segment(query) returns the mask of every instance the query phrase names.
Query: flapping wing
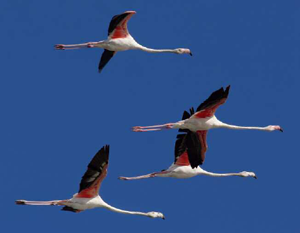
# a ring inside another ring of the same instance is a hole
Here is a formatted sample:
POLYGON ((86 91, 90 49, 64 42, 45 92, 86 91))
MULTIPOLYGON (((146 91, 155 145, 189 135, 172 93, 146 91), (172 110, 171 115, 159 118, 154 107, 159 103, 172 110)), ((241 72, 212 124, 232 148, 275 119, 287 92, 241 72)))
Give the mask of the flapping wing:
POLYGON ((206 135, 207 131, 198 131, 197 133, 191 132, 193 131, 186 130, 186 134, 179 134, 177 135, 177 139, 175 145, 175 159, 174 163, 179 166, 184 166, 191 165, 192 169, 200 165, 202 165, 205 159, 205 153, 207 148, 206 141, 206 135))
POLYGON ((129 33, 127 28, 127 24, 128 20, 132 17, 132 15, 136 13, 135 11, 127 11, 123 13, 118 15, 115 15, 112 19, 109 26, 108 32, 108 36, 113 39, 120 38, 126 38, 129 33))
POLYGON ((193 117, 202 118, 209 117, 214 115, 216 110, 218 107, 226 102, 229 93, 230 87, 231 86, 227 86, 227 87, 225 90, 222 88, 212 93, 207 100, 206 100, 198 107, 196 112, 193 116, 193 117))
POLYGON ((105 66, 115 54, 117 52, 113 51, 110 51, 105 49, 101 57, 98 68, 99 73, 101 73, 102 70, 105 66))
POLYGON ((99 190, 102 182, 105 177, 106 177, 109 158, 109 145, 106 145, 96 153, 96 154, 90 163, 89 163, 87 171, 86 171, 81 180, 79 191, 76 197, 86 198, 90 198, 98 195, 99 190))
POLYGON ((187 155, 187 147, 185 141, 186 134, 178 134, 177 137, 177 139, 175 143, 175 159, 174 163, 179 166, 185 166, 190 165, 187 155))

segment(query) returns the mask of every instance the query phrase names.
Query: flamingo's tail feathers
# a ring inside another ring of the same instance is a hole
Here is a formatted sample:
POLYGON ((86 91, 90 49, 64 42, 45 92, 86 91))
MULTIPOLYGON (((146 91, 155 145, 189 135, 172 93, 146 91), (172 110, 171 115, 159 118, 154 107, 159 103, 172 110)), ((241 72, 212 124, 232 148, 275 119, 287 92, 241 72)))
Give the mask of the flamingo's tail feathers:
POLYGON ((59 200, 47 201, 31 201, 21 200, 17 200, 14 202, 18 205, 59 205, 60 200, 59 202, 59 200))

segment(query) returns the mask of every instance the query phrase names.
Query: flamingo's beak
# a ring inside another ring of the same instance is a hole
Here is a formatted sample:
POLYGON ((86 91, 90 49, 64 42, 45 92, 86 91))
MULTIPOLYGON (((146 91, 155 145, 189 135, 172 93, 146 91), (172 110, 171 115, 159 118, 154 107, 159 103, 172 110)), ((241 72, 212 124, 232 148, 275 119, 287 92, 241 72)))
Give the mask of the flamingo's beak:
POLYGON ((192 52, 189 53, 191 57, 192 55, 193 57, 192 52))

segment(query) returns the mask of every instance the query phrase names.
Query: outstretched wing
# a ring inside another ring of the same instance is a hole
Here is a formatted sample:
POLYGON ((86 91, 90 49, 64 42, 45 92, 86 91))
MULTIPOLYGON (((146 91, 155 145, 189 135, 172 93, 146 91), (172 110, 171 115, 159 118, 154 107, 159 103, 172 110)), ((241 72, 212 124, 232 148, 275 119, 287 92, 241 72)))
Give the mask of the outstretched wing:
POLYGON ((98 72, 101 73, 102 70, 105 66, 115 54, 117 52, 113 51, 110 51, 105 49, 101 57, 98 68, 98 72))
POLYGON ((196 113, 192 116, 194 117, 199 118, 204 118, 209 117, 214 115, 216 110, 218 107, 226 102, 229 93, 230 87, 231 86, 227 86, 227 87, 225 90, 222 88, 212 93, 207 100, 205 100, 202 104, 201 103, 197 109, 196 113))
POLYGON ((193 168, 198 167, 196 166, 202 165, 205 159, 205 153, 207 149, 206 140, 206 135, 207 131, 199 131, 196 133, 193 132, 185 129, 186 133, 187 134, 179 134, 177 135, 177 139, 175 145, 175 159, 174 163, 179 166, 185 166, 189 165, 193 168))
POLYGON ((108 37, 113 39, 120 38, 126 38, 129 33, 127 28, 127 24, 128 20, 132 17, 132 15, 136 13, 135 11, 127 11, 123 13, 118 15, 115 15, 112 19, 109 26, 108 33, 108 37))
POLYGON ((98 151, 90 163, 89 163, 87 171, 86 171, 81 180, 79 191, 76 197, 81 198, 89 198, 97 196, 102 182, 105 177, 106 177, 109 158, 109 145, 105 145, 102 149, 98 151))

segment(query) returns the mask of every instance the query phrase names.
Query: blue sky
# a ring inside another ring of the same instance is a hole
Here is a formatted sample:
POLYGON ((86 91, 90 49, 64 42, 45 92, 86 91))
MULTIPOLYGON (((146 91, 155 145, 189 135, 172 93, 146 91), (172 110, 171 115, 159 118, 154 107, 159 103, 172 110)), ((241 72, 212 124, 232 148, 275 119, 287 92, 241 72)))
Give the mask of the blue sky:
POLYGON ((0 91, 1 109, 0 151, 2 160, 0 165, 1 197, 1 229, 7 232, 82 232, 87 230, 106 232, 186 232, 190 231, 213 232, 299 232, 299 157, 298 142, 299 100, 298 91, 300 70, 299 65, 299 47, 300 2, 272 0, 259 1, 221 0, 179 1, 170 0, 86 1, 36 1, 2 0, 0 4, 1 49, 0 57, 1 67, 0 91), (215 172, 237 172, 245 170, 255 172, 259 179, 197 177, 185 180, 159 178, 128 182, 117 180, 118 176, 134 176, 167 168, 173 161, 174 144, 177 132, 173 130, 160 132, 136 133, 129 131, 132 126, 157 124, 178 121, 184 110, 197 106, 215 90, 231 83, 231 90, 227 103, 219 108, 216 115, 222 121, 238 125, 261 126, 279 123, 286 132, 237 131, 222 129, 211 130, 208 134, 208 149, 204 169, 215 172), (71 197, 78 189, 80 180, 90 159, 105 144, 111 144, 109 172, 100 192, 104 200, 114 206, 129 210, 160 211, 166 215, 166 221, 119 214, 102 209, 96 209, 77 214, 60 211, 59 207, 45 207, 15 206, 14 199, 40 200, 63 199, 71 197), (169 48, 186 47, 191 49, 194 56, 167 54, 150 54, 139 51, 119 52, 99 75, 96 69, 103 50, 99 49, 64 51, 55 51, 53 45, 60 43, 79 43, 106 39, 108 25, 112 16, 127 10, 137 11, 128 24, 130 33, 140 43, 151 48, 169 48))

